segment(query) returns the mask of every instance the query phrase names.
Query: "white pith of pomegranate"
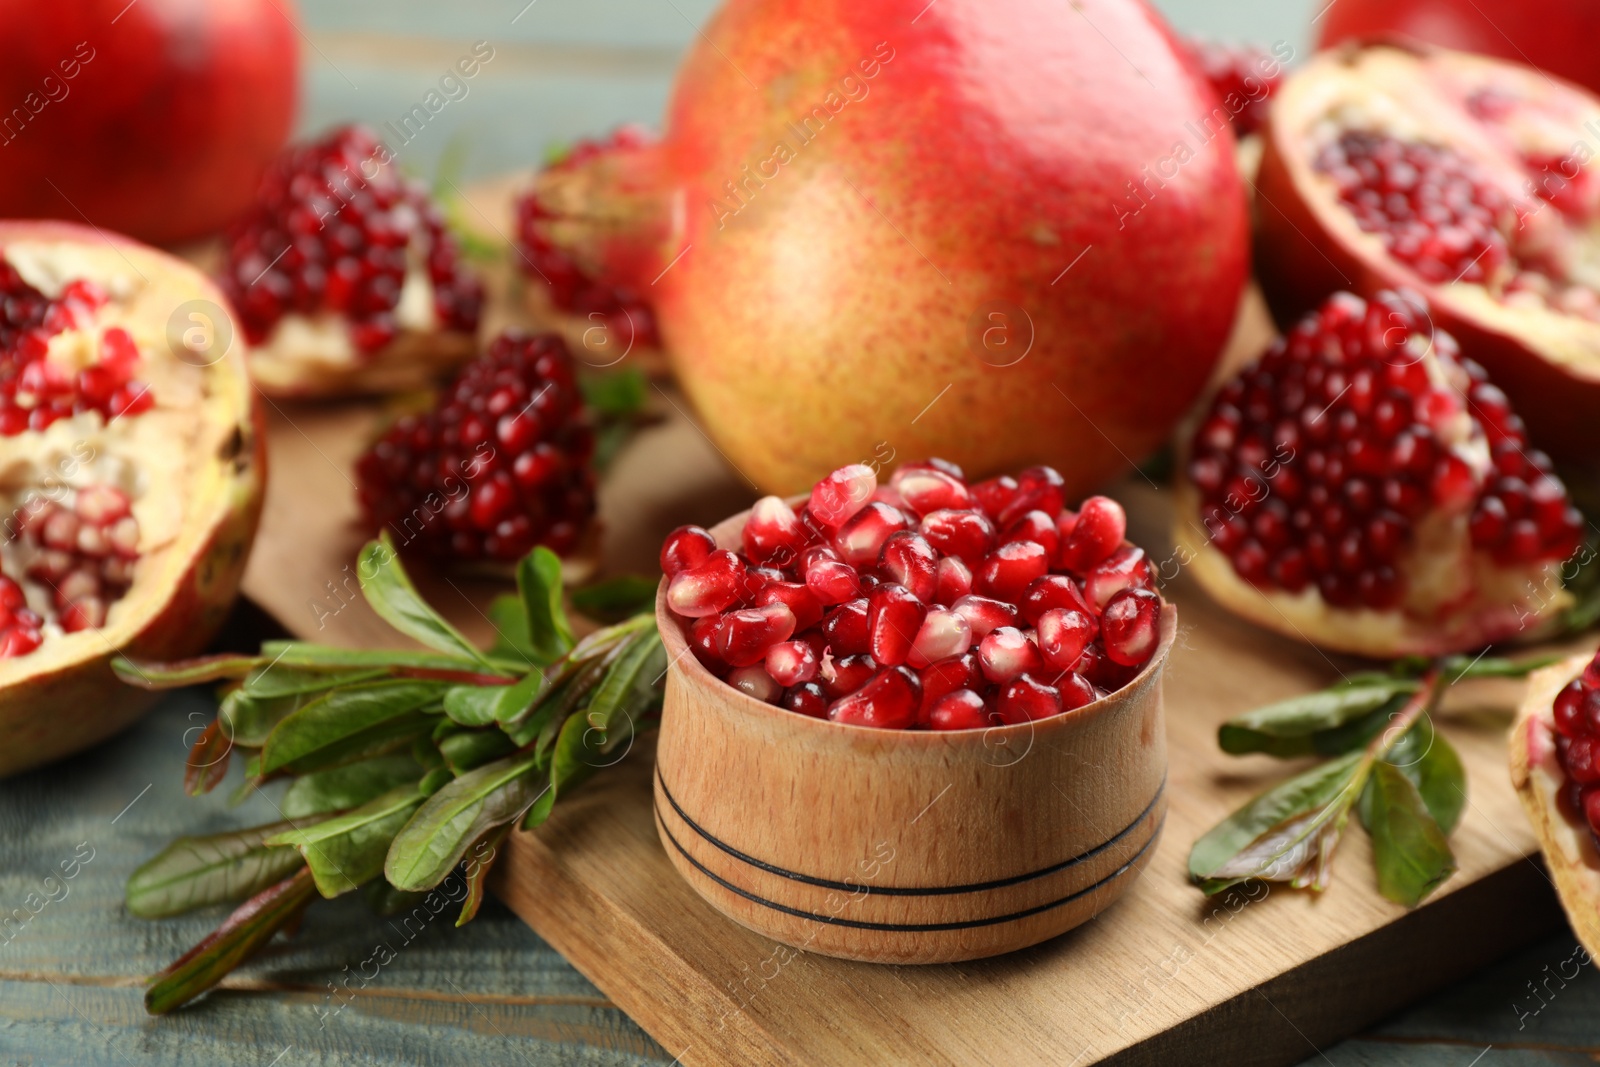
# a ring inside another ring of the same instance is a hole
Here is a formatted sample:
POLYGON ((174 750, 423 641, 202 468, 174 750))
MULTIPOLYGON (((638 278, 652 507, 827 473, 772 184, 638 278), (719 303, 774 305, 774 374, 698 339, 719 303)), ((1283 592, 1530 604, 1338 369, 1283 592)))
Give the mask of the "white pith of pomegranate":
POLYGON ((1520 634, 1531 636, 1564 602, 1558 568, 1579 545, 1584 523, 1544 454, 1532 449, 1506 398, 1442 330, 1430 329, 1426 310, 1414 296, 1384 292, 1371 302, 1340 292, 1219 390, 1187 440, 1176 535, 1203 585, 1231 608, 1261 624, 1319 645, 1377 657, 1469 649, 1520 634))
POLYGON ((1075 512, 1064 507, 1061 475, 1044 466, 968 486, 959 467, 937 459, 902 466, 881 486, 873 469, 860 464, 836 470, 796 504, 771 496, 757 502, 743 525, 741 551, 721 550, 708 530, 683 526, 669 535, 661 552, 668 608, 680 619, 694 656, 713 674, 757 699, 809 716, 847 724, 897 729, 967 729, 1034 721, 1082 707, 1128 684, 1152 658, 1159 643, 1162 606, 1145 553, 1126 542, 1124 510, 1106 497, 1091 497, 1075 512))
POLYGON ((183 282, 145 267, 113 245, 41 238, 0 244, 0 662, 0 690, 26 670, 114 647, 161 611, 182 566, 212 533, 210 512, 218 505, 220 482, 211 465, 230 450, 247 464, 239 423, 251 409, 248 385, 230 364, 174 355, 163 331, 172 312, 195 295, 183 282))
POLYGON ((400 389, 428 379, 433 373, 470 355, 485 299, 481 282, 466 265, 440 211, 419 184, 400 175, 386 147, 364 127, 343 127, 312 143, 290 146, 266 175, 250 214, 230 228, 219 281, 238 310, 252 346, 251 372, 264 391, 289 394, 400 389))

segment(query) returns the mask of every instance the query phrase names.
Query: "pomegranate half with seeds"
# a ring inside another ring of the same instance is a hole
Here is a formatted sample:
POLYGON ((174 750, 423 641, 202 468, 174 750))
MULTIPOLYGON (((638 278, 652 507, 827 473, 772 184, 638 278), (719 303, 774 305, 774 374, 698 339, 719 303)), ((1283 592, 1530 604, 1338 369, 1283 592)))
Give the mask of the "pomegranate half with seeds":
POLYGON ((1545 862, 1576 934, 1591 953, 1600 953, 1600 657, 1585 654, 1569 658, 1532 674, 1509 739, 1511 778, 1544 854, 1545 862))
POLYGON ((1547 457, 1530 446, 1521 421, 1481 367, 1462 357, 1453 338, 1432 326, 1416 296, 1383 291, 1370 302, 1347 293, 1336 294, 1219 390, 1187 439, 1178 496, 1176 542, 1200 583, 1232 610, 1268 628, 1326 647, 1380 658, 1468 650, 1518 635, 1535 636, 1570 599, 1561 589, 1560 567, 1579 547, 1584 524, 1547 457))
POLYGON ((242 350, 221 293, 188 265, 133 242, 69 223, 0 223, 0 775, 16 772, 92 744, 127 724, 147 705, 140 695, 121 686, 108 665, 118 653, 163 660, 193 654, 208 641, 234 600, 259 515, 265 452, 242 350), (184 340, 197 307, 209 318, 214 348, 185 347, 184 340))
POLYGON ((1127 685, 1149 664, 1160 642, 1163 608, 1145 552, 1126 542, 1124 509, 1106 497, 1090 497, 1076 511, 1066 508, 1063 477, 1046 466, 969 485, 958 466, 936 459, 903 465, 881 486, 871 466, 855 465, 836 470, 797 501, 768 496, 756 502, 743 523, 738 549, 720 547, 710 531, 691 526, 674 530, 663 544, 664 600, 701 664, 728 684, 763 702, 833 722, 893 729, 966 729, 1021 724, 1075 710, 1127 685))
POLYGON ((1439 50, 1351 46, 1320 54, 1290 77, 1276 93, 1268 125, 1257 200, 1259 277, 1281 325, 1292 321, 1338 289, 1369 297, 1385 289, 1412 287, 1427 299, 1435 324, 1455 336, 1515 402, 1537 444, 1580 460, 1593 456, 1593 427, 1600 414, 1600 189, 1599 99, 1516 63, 1439 50))
POLYGON ((321 395, 418 389, 472 355, 484 298, 482 282, 463 262, 460 247, 423 186, 400 175, 389 149, 368 129, 354 125, 337 129, 315 142, 290 146, 275 162, 263 180, 251 211, 228 230, 219 281, 236 308, 251 346, 250 369, 257 386, 270 395, 321 395))

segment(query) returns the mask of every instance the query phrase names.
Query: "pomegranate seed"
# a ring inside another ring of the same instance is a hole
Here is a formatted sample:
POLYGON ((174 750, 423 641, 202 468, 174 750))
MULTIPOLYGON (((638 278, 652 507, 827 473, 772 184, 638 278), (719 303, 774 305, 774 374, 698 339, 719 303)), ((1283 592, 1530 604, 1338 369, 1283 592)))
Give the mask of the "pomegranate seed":
POLYGON ((1124 509, 1115 501, 1102 496, 1093 496, 1084 501, 1079 511, 1071 533, 1061 545, 1059 555, 1064 568, 1076 574, 1086 574, 1092 567, 1108 558, 1124 542, 1126 530, 1126 517, 1124 509))
POLYGON ((1017 491, 998 516, 997 520, 1001 525, 1010 526, 1028 511, 1038 510, 1052 516, 1061 511, 1064 505, 1064 479, 1055 469, 1047 466, 1028 467, 1016 477, 1017 491))
POLYGON ((882 666, 896 666, 906 661, 927 613, 927 606, 904 587, 896 584, 884 584, 873 590, 868 599, 868 650, 873 659, 882 666))
POLYGON ((834 656, 864 655, 869 651, 869 599, 859 598, 842 605, 825 617, 821 625, 822 632, 828 643, 828 647, 834 656))
POLYGON ((970 595, 961 598, 951 605, 952 610, 967 619, 974 640, 981 640, 999 627, 1016 626, 1020 618, 1018 609, 1005 602, 985 597, 970 595))
POLYGON ((42 642, 42 637, 38 629, 17 625, 0 633, 0 659, 20 657, 36 650, 42 642))
POLYGON ((1024 513, 1007 527, 1000 539, 1002 543, 1021 541, 1030 541, 1038 544, 1045 550, 1047 558, 1054 559, 1058 554, 1060 539, 1055 520, 1048 514, 1043 511, 1035 509, 1024 513))
POLYGON ((1215 90, 1217 99, 1226 101, 1234 129, 1240 137, 1257 131, 1265 121, 1270 100, 1283 78, 1283 68, 1259 47, 1190 39, 1184 43, 1186 50, 1195 60, 1202 74, 1215 90), (1267 78, 1263 70, 1277 70, 1277 74, 1267 78), (1234 110, 1236 101, 1240 108, 1234 110))
POLYGON ((830 546, 813 546, 806 549, 800 557, 799 570, 804 576, 807 587, 822 605, 832 605, 855 599, 862 589, 857 570, 841 561, 830 546))
POLYGON ((1037 543, 1023 541, 1000 545, 982 560, 974 572, 974 587, 980 594, 1010 603, 1017 601, 1031 582, 1048 571, 1049 558, 1044 548, 1037 543))
POLYGON ((1076 583, 1070 578, 1063 575, 1047 575, 1036 579, 1026 587, 1019 603, 1021 618, 1030 625, 1035 625, 1045 612, 1057 608, 1068 608, 1088 612, 1089 608, 1076 583))
POLYGON ((1587 689, 1600 688, 1600 653, 1587 665, 1579 678, 1587 689))
POLYGON ((827 529, 838 529, 859 512, 871 500, 877 485, 876 475, 870 467, 862 464, 855 464, 838 469, 814 486, 809 501, 809 512, 827 529))
POLYGON ((904 729, 914 725, 921 695, 918 677, 906 667, 896 666, 884 670, 856 692, 835 701, 829 708, 828 715, 831 720, 842 723, 891 729, 904 729))
POLYGON ((891 478, 890 484, 897 492, 903 504, 921 516, 943 509, 963 509, 972 507, 974 497, 962 481, 938 469, 902 467, 891 478))
POLYGON ((1084 596, 1090 606, 1101 611, 1116 593, 1128 588, 1149 589, 1153 583, 1147 559, 1143 549, 1131 546, 1121 547, 1109 558, 1094 567, 1084 580, 1084 596))
POLYGON ((831 701, 857 691, 879 672, 879 666, 867 655, 853 655, 835 659, 828 655, 819 663, 819 679, 824 692, 831 701))
POLYGON ((860 509, 839 528, 834 538, 834 546, 843 560, 858 569, 875 565, 878 561, 884 545, 891 535, 908 528, 909 522, 903 513, 889 505, 874 501, 860 509))
POLYGON ((1575 679, 1558 693, 1553 705, 1554 723, 1559 732, 1569 738, 1576 738, 1592 731, 1585 711, 1585 699, 1589 692, 1580 680, 1575 679))
POLYGON ((943 695, 928 712, 926 725, 933 730, 955 730, 988 728, 993 721, 982 697, 971 689, 962 688, 943 695))
POLYGON ((723 616, 717 637, 717 651, 724 661, 736 667, 750 666, 761 661, 772 644, 786 641, 795 632, 795 617, 785 603, 775 603, 768 606, 735 611, 723 616))
POLYGON ((1068 711, 1088 705, 1100 697, 1093 686, 1083 675, 1076 673, 1070 673, 1057 680, 1056 686, 1060 694, 1063 710, 1068 711))
POLYGON ((1019 487, 1017 480, 1009 476, 1001 476, 971 485, 971 492, 978 506, 989 519, 997 521, 1017 495, 1019 487))
POLYGON ((794 615, 796 631, 809 630, 821 621, 824 611, 823 606, 804 584, 784 581, 768 581, 759 589, 754 598, 754 606, 763 607, 778 603, 785 604, 794 615))
POLYGON ((1044 663, 1038 649, 1030 637, 1014 627, 998 628, 982 639, 978 649, 978 658, 985 677, 996 684, 1008 682, 1028 672, 1040 670, 1044 663))
POLYGON ((81 520, 98 527, 110 526, 131 513, 131 503, 126 493, 110 485, 91 485, 79 490, 74 501, 74 509, 81 520))
POLYGON ((812 681, 817 675, 819 658, 808 643, 796 640, 772 644, 767 650, 765 656, 765 668, 775 681, 787 688, 812 681))
POLYGON ((689 644, 697 659, 713 673, 719 674, 725 670, 727 666, 718 649, 717 639, 723 616, 714 614, 693 619, 690 626, 689 637, 689 644))
POLYGON ((973 642, 970 625, 962 615, 950 610, 934 609, 927 613, 914 639, 906 661, 913 668, 924 668, 935 662, 958 656, 966 652, 973 642))
POLYGON ((1587 823, 1592 833, 1600 835, 1600 789, 1588 789, 1583 792, 1583 802, 1582 809, 1587 823))
POLYGON ((779 497, 770 496, 760 499, 753 507, 741 533, 745 555, 760 564, 773 563, 780 566, 790 566, 808 542, 808 535, 792 508, 779 497))
POLYGON ((1160 597, 1145 589, 1129 588, 1117 592, 1107 603, 1100 619, 1102 639, 1107 656, 1115 662, 1125 666, 1136 666, 1148 661, 1159 640, 1160 597))
POLYGON ((727 684, 763 703, 776 704, 783 695, 783 690, 761 666, 743 666, 730 671, 725 680, 727 684))
POLYGON ((935 703, 949 693, 962 688, 981 689, 986 685, 976 653, 969 651, 964 654, 936 662, 921 670, 919 676, 922 685, 923 695, 921 714, 924 720, 935 703))
POLYGON ((1062 700, 1060 692, 1054 687, 1040 682, 1025 674, 1007 683, 1001 688, 996 704, 996 712, 1001 721, 1007 724, 1014 724, 1047 718, 1062 712, 1062 700))
POLYGON ((1600 741, 1588 736, 1572 739, 1567 746, 1563 762, 1569 776, 1580 784, 1589 785, 1600 781, 1600 761, 1597 761, 1595 747, 1600 741))
POLYGON ((721 550, 712 553, 699 565, 681 571, 670 580, 667 593, 667 602, 672 611, 681 616, 696 618, 721 612, 738 602, 745 572, 744 566, 732 551, 721 550))
POLYGON ((903 586, 926 605, 935 602, 938 589, 937 575, 939 557, 929 543, 917 533, 903 531, 891 535, 884 543, 878 562, 878 569, 884 580, 903 586))
POLYGON ((813 682, 806 682, 786 691, 779 702, 779 706, 812 718, 826 719, 830 701, 820 686, 813 682))
POLYGON ((1075 672, 1083 677, 1097 689, 1113 693, 1134 678, 1138 669, 1119 664, 1108 657, 1101 643, 1097 641, 1089 645, 1084 651, 1075 668, 1075 672))
POLYGON ((947 556, 939 559, 936 572, 934 603, 949 605, 970 594, 973 579, 971 570, 961 558, 953 556, 947 556))
POLYGON ((971 566, 975 566, 988 552, 995 542, 996 534, 993 523, 982 512, 971 510, 941 510, 926 514, 921 521, 919 530, 934 549, 942 555, 958 557, 971 566))
POLYGON ((1071 608, 1051 608, 1036 620, 1036 635, 1039 652, 1048 665, 1061 671, 1072 671, 1086 648, 1098 635, 1099 625, 1087 611, 1071 608))

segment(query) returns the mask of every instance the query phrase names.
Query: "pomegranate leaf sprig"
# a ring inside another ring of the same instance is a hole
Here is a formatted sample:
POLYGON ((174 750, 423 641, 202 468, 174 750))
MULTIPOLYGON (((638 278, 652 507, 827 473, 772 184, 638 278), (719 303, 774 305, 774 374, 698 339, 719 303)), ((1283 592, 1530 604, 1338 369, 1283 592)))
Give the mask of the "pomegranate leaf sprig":
POLYGON ((1466 802, 1466 776, 1460 757, 1430 718, 1446 686, 1468 678, 1521 677, 1553 661, 1548 658, 1517 662, 1497 658, 1452 656, 1436 661, 1400 660, 1388 671, 1361 672, 1328 689, 1278 702, 1230 719, 1219 728, 1219 746, 1230 755, 1259 753, 1281 758, 1323 757, 1325 761, 1261 793, 1199 839, 1190 851, 1189 876, 1208 896, 1248 880, 1285 882, 1296 888, 1325 889, 1331 880, 1331 862, 1352 813, 1371 837, 1378 890, 1387 898, 1411 908, 1419 904, 1456 871, 1449 840, 1466 802))
MULTIPOLYGON (((185 769, 186 790, 198 796, 219 784, 236 749, 244 753, 247 790, 281 778, 291 783, 277 804, 283 821, 226 833, 180 838, 129 876, 127 910, 144 918, 166 917, 217 904, 238 905, 217 930, 151 980, 144 1000, 152 1015, 171 1011, 210 989, 283 930, 293 929, 316 896, 330 899, 362 887, 380 912, 406 906, 459 870, 466 886, 458 927, 476 915, 488 872, 511 828, 535 828, 548 818, 555 803, 599 769, 621 759, 635 733, 655 725, 667 659, 651 613, 643 611, 578 640, 563 610, 559 557, 541 546, 520 561, 516 594, 499 597, 488 612, 500 635, 487 652, 476 647, 422 600, 386 536, 364 547, 358 570, 364 597, 380 617, 427 650, 355 651, 295 641, 266 642, 257 656, 227 654, 165 664, 119 659, 112 666, 125 682, 153 690, 223 681, 218 716, 194 744, 185 769)), ((635 581, 601 597, 609 606, 642 605, 642 585, 635 581)))

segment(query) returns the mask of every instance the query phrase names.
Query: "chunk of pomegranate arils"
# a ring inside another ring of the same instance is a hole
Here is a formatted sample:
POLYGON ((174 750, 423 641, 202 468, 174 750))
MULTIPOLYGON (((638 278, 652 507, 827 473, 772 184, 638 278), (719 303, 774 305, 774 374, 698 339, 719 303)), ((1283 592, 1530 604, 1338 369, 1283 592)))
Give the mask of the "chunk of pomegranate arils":
POLYGON ((1078 575, 1086 574, 1093 567, 1110 557, 1123 542, 1126 532, 1126 515, 1122 506, 1110 498, 1095 496, 1085 500, 1079 510, 1071 532, 1061 544, 1055 564, 1078 575))
POLYGON ((982 696, 970 689, 961 688, 946 694, 932 706, 926 717, 928 728, 936 730, 955 730, 988 728, 995 721, 982 696))
POLYGON ((795 627, 794 615, 785 604, 776 603, 763 607, 733 611, 723 616, 717 635, 717 650, 723 660, 737 667, 747 666, 763 661, 770 646, 786 641, 793 634, 795 627))
POLYGON ((1042 719, 1060 713, 1062 709, 1062 700, 1060 691, 1025 674, 1007 683, 1001 688, 996 703, 996 713, 1003 723, 1014 725, 1023 722, 1042 719))
MULTIPOLYGON (((1371 303, 1341 292, 1218 390, 1188 445, 1177 527, 1180 553, 1193 557, 1196 577, 1225 605, 1259 624, 1326 647, 1380 657, 1474 649, 1517 635, 1530 636, 1566 602, 1558 571, 1579 544, 1583 523, 1543 454, 1534 451, 1480 366, 1462 357, 1453 338, 1432 326, 1415 295, 1382 292, 1371 303)), ((1092 606, 1108 589, 1149 587, 1149 571, 1115 565, 1103 581, 1091 573, 1084 590, 1092 606)))
POLYGON ((754 606, 761 607, 777 603, 784 603, 794 615, 796 631, 809 630, 822 620, 824 611, 823 606, 804 584, 784 581, 769 581, 761 587, 754 597, 754 606))
POLYGON ((814 486, 809 499, 808 511, 826 529, 837 529, 870 502, 877 487, 877 478, 872 468, 861 463, 837 469, 814 486))
POLYGON ((829 708, 828 715, 831 720, 845 724, 893 729, 905 729, 914 725, 921 695, 919 681, 915 673, 901 665, 884 670, 857 691, 835 701, 829 708))
POLYGON ((987 680, 983 675, 976 653, 969 651, 963 654, 933 663, 922 669, 919 674, 923 695, 921 714, 923 721, 935 703, 944 696, 959 689, 981 690, 987 686, 987 680))
POLYGON ((674 529, 664 541, 660 554, 660 566, 668 578, 673 577, 682 571, 698 565, 717 549, 717 543, 710 533, 701 527, 686 525, 674 529))
POLYGON ((1073 671, 1087 646, 1099 635, 1099 625, 1087 611, 1073 608, 1052 608, 1039 617, 1036 623, 1036 642, 1041 656, 1049 666, 1061 671, 1073 671))
POLYGON ((779 700, 779 706, 809 717, 823 719, 827 718, 828 708, 831 702, 820 686, 813 682, 806 682, 787 690, 779 700))
POLYGON ((700 565, 681 572, 668 583, 667 603, 675 613, 688 618, 696 618, 720 613, 736 604, 739 599, 744 569, 737 556, 732 551, 720 550, 713 553, 700 565))
POLYGON ((972 644, 971 628, 966 619, 954 611, 937 608, 927 612, 905 661, 914 668, 924 668, 935 662, 962 655, 972 644))
POLYGON ((737 667, 729 672, 725 680, 727 684, 753 698, 764 703, 777 704, 782 697, 785 691, 766 671, 762 666, 737 667))
POLYGON ((764 564, 769 563, 781 567, 792 566, 810 538, 791 507, 779 497, 769 495, 756 502, 743 528, 742 539, 744 553, 753 561, 764 564))
POLYGON ((819 681, 824 692, 831 701, 857 691, 879 672, 879 667, 867 654, 853 655, 835 658, 830 652, 819 664, 819 681))
POLYGON ((1110 598, 1100 618, 1101 637, 1106 653, 1114 662, 1126 666, 1140 666, 1151 657, 1159 640, 1160 598, 1149 590, 1127 587, 1110 598))
POLYGON ((251 211, 227 231, 219 282, 239 312, 253 350, 252 363, 265 388, 278 392, 320 392, 338 375, 357 375, 363 365, 400 338, 458 358, 470 354, 485 298, 481 281, 464 264, 458 244, 422 185, 401 176, 388 149, 368 129, 352 126, 336 129, 319 141, 289 147, 264 177, 251 211), (316 336, 318 324, 330 319, 343 325, 339 342, 353 350, 348 357, 329 358, 329 341, 316 336))
POLYGON ((1043 664, 1039 651, 1031 636, 1014 627, 1001 627, 982 639, 978 647, 978 659, 985 677, 996 684, 1008 682, 1027 672, 1039 670, 1043 664))
POLYGON ((859 510, 838 529, 834 537, 833 545, 843 560, 858 569, 875 565, 879 560, 883 547, 891 535, 907 529, 910 524, 904 513, 888 504, 872 501, 859 510))
MULTIPOLYGON (((506 332, 495 339, 487 353, 462 369, 427 413, 400 418, 357 463, 358 493, 369 526, 388 529, 400 548, 447 560, 481 560, 514 563, 540 543, 563 555, 576 549, 595 509, 594 477, 590 467, 594 443, 566 346, 559 336, 506 332)), ((661 551, 664 569, 687 563, 707 547, 698 533, 675 532, 661 551)))
POLYGON ((873 590, 868 598, 868 651, 874 660, 883 666, 896 666, 906 661, 928 611, 927 606, 906 588, 896 584, 884 584, 873 590))
POLYGON ((878 562, 878 569, 884 580, 902 585, 924 603, 934 603, 938 588, 937 574, 939 562, 938 555, 924 538, 913 532, 904 531, 890 535, 884 543, 878 562))
POLYGON ((996 542, 996 532, 993 522, 979 510, 936 510, 923 516, 919 528, 920 532, 933 548, 944 556, 960 558, 970 566, 976 566, 996 542))
POLYGON ((841 605, 825 616, 821 624, 821 629, 830 650, 834 656, 865 654, 869 651, 869 600, 864 596, 841 605))
POLYGON ((811 681, 816 677, 819 665, 819 658, 808 643, 796 640, 776 643, 767 648, 764 662, 767 672, 780 684, 786 687, 792 687, 811 681))
POLYGON ((1029 584, 1049 570, 1049 558, 1044 548, 1035 542, 1022 541, 1002 544, 983 558, 974 571, 974 587, 979 594, 1014 604, 1023 594, 1029 584))
POLYGON ((1265 122, 1271 97, 1284 77, 1284 66, 1272 54, 1257 46, 1192 39, 1185 42, 1187 50, 1219 99, 1221 107, 1204 119, 1208 129, 1213 123, 1213 117, 1226 118, 1241 137, 1256 132, 1265 122))
POLYGON ((1016 625, 1021 617, 1018 608, 1010 603, 982 596, 970 595, 961 598, 951 606, 952 610, 966 618, 974 638, 979 641, 998 628, 1016 625))

